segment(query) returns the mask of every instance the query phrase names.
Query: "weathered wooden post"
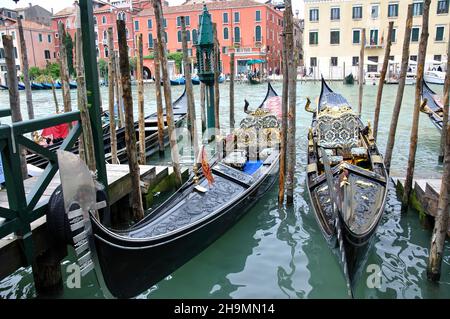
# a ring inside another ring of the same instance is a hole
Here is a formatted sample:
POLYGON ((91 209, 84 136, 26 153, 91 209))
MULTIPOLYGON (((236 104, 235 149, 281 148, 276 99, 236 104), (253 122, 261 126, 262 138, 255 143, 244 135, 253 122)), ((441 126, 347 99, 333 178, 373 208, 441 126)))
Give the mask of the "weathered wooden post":
POLYGON ((202 132, 203 134, 206 130, 206 85, 203 83, 201 83, 200 88, 200 106, 201 116, 202 132))
POLYGON ((365 28, 361 28, 361 37, 360 41, 361 41, 360 47, 359 66, 359 77, 358 81, 359 87, 358 111, 358 115, 361 116, 362 108, 363 93, 364 77, 364 65, 365 51, 364 53, 365 47, 365 28))
POLYGON ((373 135, 375 140, 377 139, 379 116, 381 107, 381 103, 384 83, 386 77, 387 69, 389 64, 390 50, 391 52, 392 34, 393 26, 394 22, 390 21, 389 23, 387 40, 383 64, 380 76, 379 85, 377 94, 376 105, 374 113, 373 135))
POLYGON ((346 73, 345 70, 346 72, 345 67, 345 60, 343 63, 343 82, 345 85, 345 76, 346 78, 345 73, 346 73))
MULTIPOLYGON (((441 145, 440 149, 439 162, 442 163, 444 157, 446 145, 447 135, 447 127, 449 124, 449 108, 450 74, 450 41, 448 41, 447 52, 447 64, 446 75, 444 85, 443 109, 444 110, 443 115, 443 125, 441 137, 441 145)), ((447 29, 450 30, 450 23, 447 29)))
POLYGON ((428 34, 429 12, 431 0, 425 0, 422 21, 422 31, 419 46, 419 52, 417 68, 417 73, 415 95, 415 102, 413 112, 413 121, 411 131, 408 165, 403 195, 402 204, 403 210, 406 210, 409 204, 409 199, 412 191, 414 174, 415 158, 417 148, 418 132, 420 109, 422 103, 421 100, 422 85, 424 72, 424 68, 429 32, 428 34))
POLYGON ((161 75, 160 64, 161 64, 159 55, 158 42, 156 39, 154 42, 155 49, 154 52, 155 79, 155 90, 156 94, 157 114, 158 139, 159 150, 159 154, 161 157, 164 156, 165 149, 164 138, 164 117, 162 97, 161 90, 161 75))
MULTIPOLYGON (((67 53, 65 45, 65 40, 66 36, 65 27, 63 23, 59 21, 58 26, 59 41, 60 55, 60 75, 62 87, 61 86, 63 96, 64 112, 69 112, 72 110, 71 101, 68 70, 67 53)), ((71 126, 71 123, 68 124, 71 126)))
POLYGON ((144 97, 143 72, 143 49, 142 32, 137 37, 137 55, 136 72, 138 91, 138 115, 139 137, 139 162, 142 166, 146 164, 145 132, 144 97))
MULTIPOLYGON (((219 80, 220 74, 220 57, 219 42, 217 36, 217 25, 213 22, 213 28, 214 50, 213 64, 214 76, 214 105, 215 127, 215 135, 216 137, 220 135, 220 112, 219 114, 220 104, 219 80)), ((220 142, 217 138, 217 142, 220 143, 220 142)))
POLYGON ((17 20, 21 52, 21 58, 23 78, 25 86, 26 96, 26 100, 28 115, 28 119, 34 119, 34 112, 32 98, 31 85, 29 75, 29 65, 28 61, 27 50, 24 36, 22 22, 22 18, 19 17, 17 20))
POLYGON ((111 164, 118 164, 117 151, 116 119, 114 105, 115 78, 116 76, 116 67, 114 46, 113 29, 112 27, 108 27, 108 48, 109 52, 108 61, 108 84, 109 102, 108 107, 110 119, 109 123, 110 129, 111 158, 111 164))
POLYGON ((120 67, 119 62, 119 51, 117 51, 115 55, 116 65, 116 96, 117 100, 116 102, 118 110, 118 127, 121 128, 125 125, 123 105, 123 97, 122 99, 123 93, 122 83, 121 79, 122 79, 120 67))
POLYGON ((92 172, 96 172, 96 164, 94 150, 94 145, 90 117, 87 108, 88 107, 84 65, 83 54, 83 45, 82 43, 83 39, 81 27, 81 20, 79 7, 77 7, 76 28, 76 48, 77 86, 78 108, 80 112, 80 115, 83 132, 79 139, 83 141, 84 154, 87 166, 92 172))
POLYGON ((194 159, 196 159, 198 154, 198 143, 196 123, 195 104, 190 66, 190 60, 188 56, 188 50, 186 28, 185 19, 184 15, 180 17, 181 22, 182 34, 182 47, 183 53, 184 73, 186 84, 186 90, 188 102, 188 128, 191 136, 190 137, 192 144, 193 149, 194 159))
POLYGON ((408 8, 403 46, 401 68, 399 78, 399 83, 391 121, 389 134, 386 149, 384 162, 387 170, 389 173, 390 169, 392 156, 395 140, 396 130, 402 102, 405 85, 406 76, 408 68, 409 60, 409 51, 410 39, 411 35, 412 23, 413 6, 411 3, 408 8))
MULTIPOLYGON (((16 69, 14 48, 12 36, 8 35, 2 35, 3 46, 5 53, 5 61, 7 69, 8 88, 9 94, 9 99, 11 111, 11 116, 12 122, 19 122, 23 120, 20 107, 20 98, 18 90, 17 69, 16 69)), ((19 145, 21 169, 23 179, 29 178, 28 177, 26 158, 26 149, 19 145)))
POLYGON ((233 130, 235 126, 234 105, 234 89, 235 69, 235 54, 234 52, 230 54, 230 86, 229 90, 230 98, 230 126, 231 130, 233 130))
MULTIPOLYGON (((55 105, 55 111, 57 115, 59 112, 59 106, 55 88, 53 76, 49 75, 49 79, 51 84, 52 92, 53 97, 55 105)), ((46 66, 48 68, 50 63, 47 59, 46 66)))
POLYGON ((286 171, 287 151, 287 139, 288 117, 288 104, 289 80, 288 75, 289 77, 287 58, 287 42, 286 38, 287 14, 285 10, 284 15, 284 30, 282 36, 282 42, 283 46, 282 53, 283 60, 282 69, 283 78, 282 97, 282 119, 280 139, 280 155, 279 178, 279 184, 278 203, 280 207, 284 201, 285 187, 285 175, 286 171))
POLYGON ((131 181, 130 206, 131 206, 133 219, 138 220, 142 219, 144 215, 140 185, 140 170, 137 159, 136 140, 133 115, 133 103, 131 87, 130 70, 128 54, 128 49, 125 22, 124 20, 117 20, 117 24, 120 60, 121 79, 122 83, 124 107, 125 107, 125 139, 127 152, 127 156, 130 173, 131 181))
POLYGON ((288 81, 289 101, 288 122, 287 149, 288 154, 286 188, 286 197, 287 205, 292 205, 294 196, 294 178, 296 162, 296 140, 295 142, 296 134, 296 98, 297 90, 296 92, 297 80, 297 66, 298 56, 297 51, 294 47, 293 25, 292 0, 285 0, 285 11, 287 15, 286 24, 286 46, 288 70, 288 81))
POLYGON ((174 171, 176 183, 178 187, 182 185, 182 179, 179 160, 179 153, 176 134, 175 130, 173 112, 171 90, 167 66, 166 40, 164 35, 163 16, 161 4, 160 0, 153 1, 153 6, 157 28, 157 34, 159 55, 161 64, 162 76, 163 81, 167 123, 169 138, 171 149, 172 163, 174 171))

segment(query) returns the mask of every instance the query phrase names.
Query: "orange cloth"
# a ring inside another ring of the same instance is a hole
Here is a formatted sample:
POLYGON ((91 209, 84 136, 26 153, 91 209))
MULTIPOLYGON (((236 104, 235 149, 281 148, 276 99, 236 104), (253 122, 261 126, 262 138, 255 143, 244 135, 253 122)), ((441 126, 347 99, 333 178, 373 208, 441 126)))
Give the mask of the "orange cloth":
POLYGON ((202 147, 201 156, 201 162, 203 173, 208 182, 209 186, 210 185, 214 183, 214 178, 209 164, 207 158, 206 152, 204 147, 202 147))

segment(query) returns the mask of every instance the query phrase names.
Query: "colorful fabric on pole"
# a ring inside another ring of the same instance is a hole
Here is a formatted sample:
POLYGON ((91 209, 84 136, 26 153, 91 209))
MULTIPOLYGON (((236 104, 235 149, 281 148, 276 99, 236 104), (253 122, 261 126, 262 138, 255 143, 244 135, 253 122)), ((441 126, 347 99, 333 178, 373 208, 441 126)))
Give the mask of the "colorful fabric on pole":
POLYGON ((214 182, 214 178, 209 164, 204 146, 203 145, 201 152, 201 162, 203 173, 208 182, 209 185, 212 185, 214 182))

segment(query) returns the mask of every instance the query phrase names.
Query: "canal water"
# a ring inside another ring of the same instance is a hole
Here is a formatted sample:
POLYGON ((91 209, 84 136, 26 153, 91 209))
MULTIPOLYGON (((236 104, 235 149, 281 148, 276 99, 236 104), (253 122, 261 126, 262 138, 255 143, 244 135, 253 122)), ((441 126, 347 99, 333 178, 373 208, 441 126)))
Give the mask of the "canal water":
MULTIPOLYGON (((312 115, 303 109, 307 96, 315 103, 320 92, 320 83, 299 83, 297 87, 297 159, 295 187, 295 202, 292 208, 279 209, 277 203, 277 186, 273 187, 236 225, 200 254, 163 280, 137 297, 140 298, 347 298, 345 280, 337 260, 329 249, 314 218, 305 184, 306 148, 307 134, 312 115)), ((400 214, 400 204, 391 188, 383 218, 375 236, 373 245, 368 257, 369 272, 364 270, 354 292, 356 298, 450 298, 450 242, 446 242, 441 281, 437 285, 426 280, 426 271, 431 231, 422 225, 416 211, 400 214), (381 269, 381 283, 373 288, 373 269, 381 269)), ((438 178, 443 166, 437 164, 440 135, 425 115, 421 114, 420 119, 418 148, 415 173, 418 178, 438 178)), ((393 176, 404 176, 407 167, 408 149, 414 99, 414 86, 406 86, 398 128, 391 172, 393 176)), ((0 298, 32 298, 36 296, 30 268, 22 268, 0 282, 0 298)), ((237 122, 244 117, 243 106, 245 97, 253 107, 260 104, 266 93, 266 85, 235 84, 237 122)), ((378 143, 380 150, 384 153, 397 86, 387 85, 384 89, 378 143)), ((81 289, 64 289, 63 298, 104 298, 92 275, 83 278, 81 289)), ((33 95, 36 117, 42 117, 55 112, 51 91, 35 91, 33 95)), ((373 112, 375 105, 377 86, 365 86, 362 117, 364 122, 373 121, 373 112)), ((346 86, 339 82, 331 82, 332 89, 343 94, 356 109, 358 99, 358 86, 346 86)), ((221 98, 221 127, 227 127, 229 120, 229 84, 220 85, 221 98)), ((145 110, 148 115, 156 110, 153 85, 145 85, 145 110)), ((0 108, 8 107, 8 92, 0 91, 0 108)), ((195 86, 197 117, 200 118, 199 103, 199 86, 195 86)), ((103 104, 107 110, 107 88, 101 88, 103 104)), ((23 115, 26 119, 25 93, 20 93, 23 115)), ((174 99, 182 93, 183 87, 173 87, 172 94, 174 99)), ((71 263, 70 258, 63 262, 62 270, 65 277, 67 266, 71 263)), ((281 83, 274 83, 275 90, 281 93, 281 83)), ((442 95, 442 86, 433 86, 436 92, 442 95)), ((72 95, 74 106, 77 92, 73 90, 72 95)), ((58 91, 60 104, 63 99, 58 91)))

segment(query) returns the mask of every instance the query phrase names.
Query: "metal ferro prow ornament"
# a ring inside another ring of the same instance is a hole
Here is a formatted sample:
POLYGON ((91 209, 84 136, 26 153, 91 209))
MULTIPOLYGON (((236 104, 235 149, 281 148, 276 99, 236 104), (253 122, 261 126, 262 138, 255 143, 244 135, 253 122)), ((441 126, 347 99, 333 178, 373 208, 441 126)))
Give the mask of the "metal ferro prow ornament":
POLYGON ((113 297, 106 285, 104 281, 96 251, 93 232, 90 219, 97 215, 97 210, 106 207, 106 202, 104 201, 97 203, 96 198, 96 189, 92 175, 85 163, 76 155, 66 151, 57 150, 60 178, 63 192, 65 212, 68 218, 75 251, 77 260, 76 262, 80 268, 80 273, 82 277, 86 276, 90 271, 94 270, 98 283, 105 297, 109 298, 113 297))

